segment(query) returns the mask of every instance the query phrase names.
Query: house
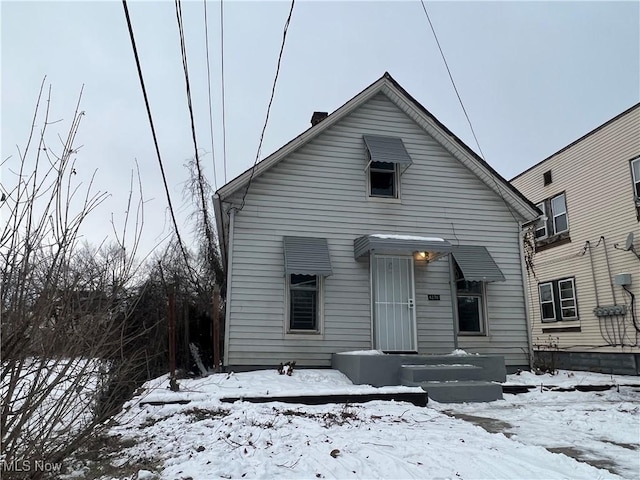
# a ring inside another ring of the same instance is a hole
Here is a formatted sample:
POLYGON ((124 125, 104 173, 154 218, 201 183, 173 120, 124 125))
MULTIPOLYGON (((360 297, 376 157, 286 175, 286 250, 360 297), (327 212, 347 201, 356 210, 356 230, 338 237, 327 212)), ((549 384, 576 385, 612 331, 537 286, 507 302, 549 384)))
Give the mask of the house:
POLYGON ((640 102, 512 179, 511 183, 536 204, 543 214, 538 223, 529 231, 530 268, 527 280, 532 322, 532 342, 538 362, 552 367, 613 373, 640 374, 640 257, 640 102))
POLYGON ((301 366, 330 367, 334 353, 373 350, 401 354, 448 354, 459 348, 469 353, 503 356, 508 370, 529 366, 529 347, 520 241, 523 223, 534 221, 540 215, 536 207, 426 110, 387 73, 329 115, 317 111, 309 129, 216 191, 214 202, 220 246, 227 277, 224 365, 234 369, 262 368, 294 359, 301 366))

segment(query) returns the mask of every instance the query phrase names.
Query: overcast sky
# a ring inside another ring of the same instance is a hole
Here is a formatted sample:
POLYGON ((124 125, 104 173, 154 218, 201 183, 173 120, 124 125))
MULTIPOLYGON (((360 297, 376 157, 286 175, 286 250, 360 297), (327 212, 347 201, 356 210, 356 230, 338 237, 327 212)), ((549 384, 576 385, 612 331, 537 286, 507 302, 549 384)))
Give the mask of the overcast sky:
MULTIPOLYGON (((640 2, 512 2, 427 2, 427 8, 487 161, 507 180, 640 101, 640 2)), ((97 189, 113 194, 89 220, 84 234, 96 244, 109 233, 111 212, 121 222, 126 205, 129 173, 138 159, 147 201, 144 246, 147 250, 168 227, 165 216, 166 203, 121 2, 1 2, 2 159, 13 156, 2 168, 2 188, 11 190, 17 149, 26 143, 38 90, 44 75, 54 91, 50 117, 62 120, 53 131, 65 134, 80 90, 85 85, 81 109, 85 111, 76 144, 83 145, 77 156, 77 181, 86 182, 97 168, 97 189)), ((333 111, 387 71, 415 98, 472 148, 478 152, 419 2, 296 1, 263 150, 262 159, 307 128, 313 110, 333 111)), ((226 92, 226 181, 253 165, 290 2, 250 2, 228 1, 224 5, 225 86, 226 92)), ((129 2, 129 8, 157 132, 174 203, 179 206, 181 224, 190 207, 182 202, 181 191, 188 174, 183 165, 193 153, 174 2, 129 2)), ((222 143, 220 2, 207 2, 214 127, 213 156, 209 128, 203 1, 184 1, 183 15, 198 142, 208 179, 219 188, 225 181, 222 143)))

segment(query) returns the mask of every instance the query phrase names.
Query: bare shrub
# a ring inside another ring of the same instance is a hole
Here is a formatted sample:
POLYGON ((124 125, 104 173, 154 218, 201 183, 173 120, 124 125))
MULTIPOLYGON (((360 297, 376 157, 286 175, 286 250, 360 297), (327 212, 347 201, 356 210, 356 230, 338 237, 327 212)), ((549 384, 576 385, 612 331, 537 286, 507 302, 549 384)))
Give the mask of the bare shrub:
MULTIPOLYGON (((136 286, 138 267, 135 257, 143 222, 141 186, 134 195, 135 177, 132 173, 127 217, 119 234, 114 224, 115 239, 97 246, 81 243, 80 230, 84 220, 108 197, 105 192, 93 191, 93 178, 84 186, 76 175, 77 150, 75 139, 84 113, 79 110, 80 98, 66 136, 49 142, 53 122, 49 120, 50 88, 43 108, 43 81, 26 147, 18 153, 18 171, 12 171, 14 183, 3 185, 1 209, 6 220, 0 232, 1 318, 0 375, 2 451, 3 479, 17 474, 11 466, 40 462, 59 462, 83 443, 96 427, 115 411, 149 369, 152 344, 148 340, 158 328, 158 319, 139 320, 134 314, 146 291, 145 285, 136 286)), ((35 478, 46 473, 32 469, 28 475, 35 478)))

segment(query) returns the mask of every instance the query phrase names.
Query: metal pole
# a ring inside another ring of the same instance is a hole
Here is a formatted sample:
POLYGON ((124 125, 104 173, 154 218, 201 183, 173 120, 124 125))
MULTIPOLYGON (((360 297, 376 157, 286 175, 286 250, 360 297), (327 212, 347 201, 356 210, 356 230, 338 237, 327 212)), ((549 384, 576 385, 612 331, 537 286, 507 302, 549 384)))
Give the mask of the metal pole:
POLYGON ((219 286, 215 284, 213 294, 213 348, 214 368, 214 372, 219 372, 220 366, 220 344, 219 333, 220 327, 219 320, 219 299, 220 295, 219 286))
POLYGON ((176 358, 175 331, 176 313, 175 306, 176 308, 175 295, 175 286, 173 285, 169 287, 168 306, 168 325, 169 347, 169 358, 170 380, 170 389, 177 392, 179 388, 176 379, 176 358))

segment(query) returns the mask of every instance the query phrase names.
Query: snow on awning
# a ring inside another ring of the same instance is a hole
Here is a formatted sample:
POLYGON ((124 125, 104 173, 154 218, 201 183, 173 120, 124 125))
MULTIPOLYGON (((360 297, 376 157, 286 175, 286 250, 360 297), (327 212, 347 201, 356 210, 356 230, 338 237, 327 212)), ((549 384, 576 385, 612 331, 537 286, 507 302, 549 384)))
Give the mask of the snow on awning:
POLYGON ((372 234, 359 237, 354 240, 354 255, 356 259, 366 255, 373 251, 383 254, 411 254, 417 252, 431 252, 437 254, 447 253, 451 251, 451 244, 444 239, 436 237, 427 237, 407 235, 381 234, 372 234))
POLYGON ((459 245, 452 248, 452 255, 462 274, 464 279, 468 281, 479 281, 484 282, 505 281, 505 277, 486 248, 482 246, 459 245))
POLYGON ((284 245, 285 273, 290 274, 311 275, 328 276, 332 274, 332 270, 327 240, 326 238, 284 236, 284 245))

